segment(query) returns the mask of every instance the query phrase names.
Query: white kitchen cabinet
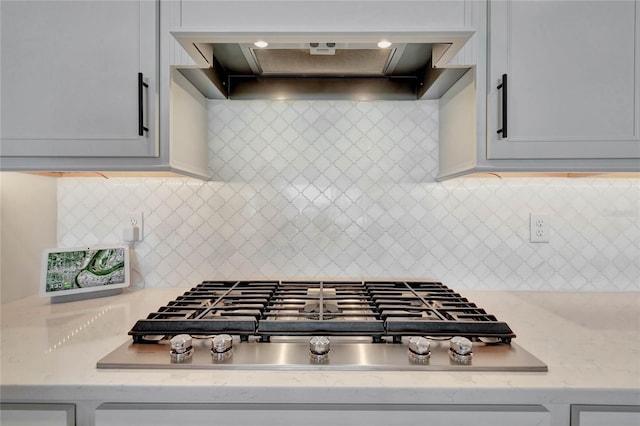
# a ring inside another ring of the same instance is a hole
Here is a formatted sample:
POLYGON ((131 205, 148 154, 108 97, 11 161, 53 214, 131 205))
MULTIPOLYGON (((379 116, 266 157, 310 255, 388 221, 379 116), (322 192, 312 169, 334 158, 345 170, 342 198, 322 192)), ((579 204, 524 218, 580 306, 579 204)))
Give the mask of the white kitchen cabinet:
POLYGON ((599 405, 571 405, 571 426, 635 426, 640 425, 640 405, 631 406, 599 405))
POLYGON ((489 104, 488 108, 489 130, 487 157, 491 159, 588 158, 640 158, 640 14, 637 1, 629 0, 613 1, 590 1, 493 1, 489 3, 489 104), (496 88, 502 81, 502 74, 507 74, 508 89, 505 101, 508 121, 508 135, 504 137, 496 131, 503 127, 501 110, 505 105, 502 101, 504 90, 496 88))
POLYGON ((26 403, 2 403, 0 406, 0 424, 3 426, 71 426, 75 425, 75 406, 72 404, 48 404, 26 403))
POLYGON ((464 405, 360 404, 169 404, 113 404, 102 404, 96 412, 96 426, 127 426, 133 424, 140 426, 172 426, 176 424, 188 424, 194 426, 217 424, 226 426, 271 425, 286 426, 291 425, 320 426, 333 425, 337 426, 358 425, 382 426, 418 424, 422 425, 457 426, 493 426, 497 424, 510 424, 522 426, 532 425, 541 426, 550 424, 549 413, 543 406, 533 405, 464 405))
POLYGON ((206 99, 171 68, 173 40, 169 31, 179 18, 175 1, 153 0, 123 1, 90 0, 72 1, 0 1, 2 56, 0 170, 23 171, 86 171, 179 174, 208 179, 206 99), (139 72, 146 86, 139 86, 139 72), (140 134, 140 124, 148 129, 140 134), (140 88, 143 99, 139 103, 140 88))
POLYGON ((470 2, 465 0, 398 1, 394 0, 335 1, 311 0, 300 1, 274 0, 246 0, 239 6, 236 0, 181 0, 181 28, 188 29, 240 32, 257 32, 261 31, 280 32, 345 31, 374 31, 378 32, 391 31, 423 31, 427 29, 457 29, 468 27, 467 15, 470 2))
POLYGON ((4 1, 0 2, 2 25, 2 150, 2 157, 157 157, 156 121, 157 63, 157 4, 152 1, 134 1, 4 1), (143 80, 139 85, 140 72, 143 80))
POLYGON ((489 35, 479 41, 479 50, 486 50, 486 68, 482 62, 447 93, 441 101, 440 128, 440 179, 476 172, 615 172, 640 171, 640 5, 638 0, 604 1, 500 1, 478 2, 477 7, 488 9, 476 16, 487 16, 486 22, 479 18, 477 25, 478 31, 489 35), (507 119, 507 134, 497 132, 505 125, 503 111, 507 119), (507 91, 500 87, 505 73, 507 77, 507 91))

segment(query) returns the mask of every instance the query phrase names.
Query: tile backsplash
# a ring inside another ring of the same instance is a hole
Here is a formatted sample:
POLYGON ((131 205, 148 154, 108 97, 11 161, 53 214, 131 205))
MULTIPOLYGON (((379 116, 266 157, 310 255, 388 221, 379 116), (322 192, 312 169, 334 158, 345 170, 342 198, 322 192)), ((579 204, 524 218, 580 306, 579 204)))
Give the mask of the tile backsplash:
POLYGON ((133 246, 134 285, 151 287, 190 286, 206 279, 277 278, 435 278, 456 289, 587 290, 640 290, 640 182, 636 179, 577 178, 500 178, 458 179, 441 183, 433 181, 437 171, 438 101, 395 102, 305 101, 209 101, 210 183, 186 178, 58 178, 58 244, 64 247, 121 242, 121 223, 127 211, 142 211, 145 216, 145 240, 133 246), (529 213, 549 213, 550 243, 529 243, 529 213))

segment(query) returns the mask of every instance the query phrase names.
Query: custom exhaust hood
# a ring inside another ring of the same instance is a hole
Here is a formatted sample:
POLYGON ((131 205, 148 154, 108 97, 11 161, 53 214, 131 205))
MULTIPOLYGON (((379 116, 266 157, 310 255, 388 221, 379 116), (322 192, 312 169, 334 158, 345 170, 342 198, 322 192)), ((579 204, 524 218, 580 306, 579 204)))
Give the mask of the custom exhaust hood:
POLYGON ((449 66, 449 62, 468 40, 473 32, 462 31, 442 33, 425 32, 383 34, 343 33, 241 33, 173 32, 174 36, 198 65, 177 68, 181 73, 208 98, 240 100, 253 99, 319 99, 394 100, 438 99, 467 71, 469 67, 449 66))

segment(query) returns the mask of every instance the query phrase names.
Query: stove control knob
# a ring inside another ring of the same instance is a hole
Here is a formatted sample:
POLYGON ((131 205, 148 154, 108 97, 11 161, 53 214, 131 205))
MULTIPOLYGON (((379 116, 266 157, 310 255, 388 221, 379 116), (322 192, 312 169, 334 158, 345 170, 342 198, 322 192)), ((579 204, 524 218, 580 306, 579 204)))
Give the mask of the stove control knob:
POLYGON ((409 339, 409 349, 408 354, 410 362, 422 364, 428 362, 430 358, 431 354, 430 347, 430 340, 424 337, 418 336, 414 336, 409 339))
POLYGON ((462 355, 466 355, 472 352, 472 342, 468 339, 460 336, 456 336, 450 339, 450 349, 458 354, 462 355))
POLYGON ((232 337, 227 334, 222 334, 215 336, 212 340, 212 352, 223 353, 229 351, 232 347, 232 337))
POLYGON ((191 358, 193 354, 194 350, 192 344, 192 337, 187 334, 182 334, 173 337, 170 341, 171 351, 170 349, 171 363, 181 363, 191 358))
POLYGON ((472 342, 468 339, 460 336, 456 336, 450 339, 450 344, 449 355, 452 360, 457 363, 464 364, 469 364, 471 361, 473 353, 472 350, 472 342))
POLYGON ((330 341, 327 337, 323 336, 315 336, 310 339, 309 343, 310 351, 310 356, 312 361, 318 363, 326 362, 328 360, 330 349, 330 341))
POLYGON ((315 336, 310 339, 310 352, 320 355, 328 353, 330 350, 330 341, 327 337, 323 336, 315 336))
POLYGON ((211 340, 211 351, 212 357, 214 361, 223 361, 230 358, 232 355, 232 346, 233 340, 231 336, 227 334, 222 334, 214 336, 211 340))
POLYGON ((409 340, 409 350, 414 353, 420 355, 424 355, 430 353, 430 340, 424 337, 411 337, 409 340))

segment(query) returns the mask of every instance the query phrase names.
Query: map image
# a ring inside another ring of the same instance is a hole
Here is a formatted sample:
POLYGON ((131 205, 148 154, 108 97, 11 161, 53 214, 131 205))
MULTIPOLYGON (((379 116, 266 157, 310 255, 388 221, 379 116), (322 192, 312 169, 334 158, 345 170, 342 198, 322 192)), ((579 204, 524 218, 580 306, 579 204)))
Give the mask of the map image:
POLYGON ((125 283, 125 250, 121 248, 84 250, 65 252, 49 253, 47 261, 46 291, 48 292, 100 286, 125 283))

